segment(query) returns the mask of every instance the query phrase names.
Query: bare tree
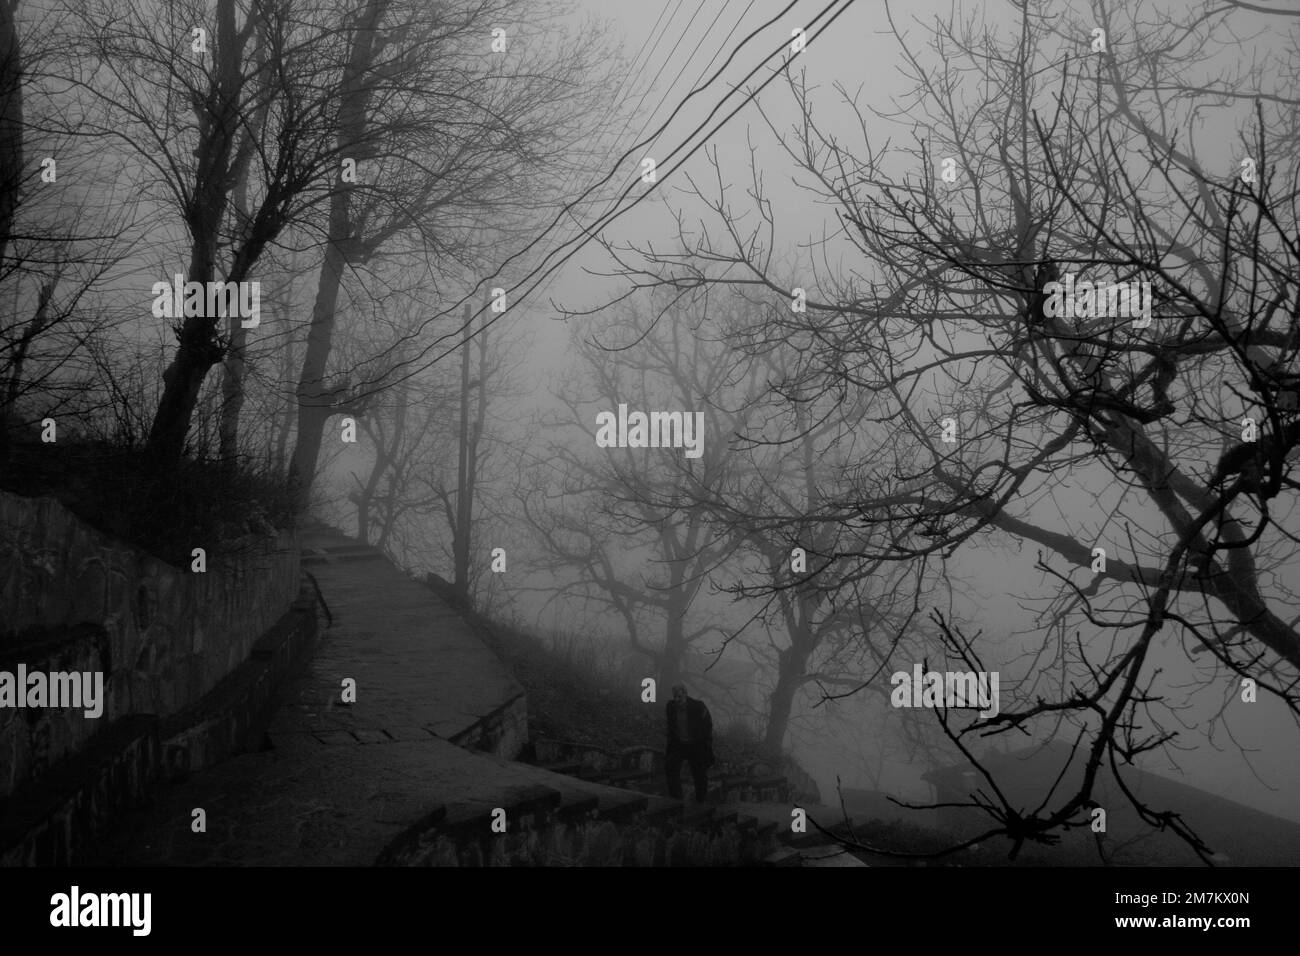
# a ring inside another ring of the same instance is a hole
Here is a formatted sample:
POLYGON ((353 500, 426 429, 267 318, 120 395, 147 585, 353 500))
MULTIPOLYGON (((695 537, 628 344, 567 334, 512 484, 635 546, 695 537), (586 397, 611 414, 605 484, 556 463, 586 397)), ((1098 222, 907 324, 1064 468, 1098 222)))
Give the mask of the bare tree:
POLYGON ((362 267, 382 250, 406 249, 423 258, 422 270, 432 284, 476 269, 475 283, 485 282, 484 263, 505 261, 501 249, 518 244, 521 227, 534 224, 538 205, 552 200, 559 172, 554 156, 569 152, 581 161, 585 116, 607 96, 593 70, 603 40, 595 30, 573 41, 560 41, 554 26, 565 10, 554 3, 526 6, 519 0, 471 0, 430 8, 413 0, 367 0, 350 35, 346 63, 338 89, 335 158, 354 158, 365 172, 331 190, 316 297, 298 386, 299 420, 292 470, 306 499, 315 476, 325 421, 358 392, 385 388, 386 381, 358 381, 345 391, 327 375, 340 293, 347 271, 362 267), (500 54, 492 51, 494 27, 532 35, 527 41, 517 36, 500 54))
POLYGON ((752 394, 742 420, 762 424, 748 429, 733 443, 731 480, 692 494, 693 503, 708 510, 718 534, 733 538, 739 559, 755 563, 722 589, 753 609, 749 620, 761 626, 758 636, 746 640, 744 627, 734 632, 773 679, 765 720, 765 747, 780 754, 798 698, 816 687, 816 697, 825 697, 829 688, 858 690, 888 660, 917 611, 916 596, 921 580, 908 587, 908 566, 877 561, 867 566, 835 560, 835 555, 850 550, 865 551, 870 528, 824 517, 825 495, 842 487, 847 473, 862 468, 869 444, 860 440, 859 422, 870 406, 867 394, 823 393, 817 400, 782 389, 798 359, 799 338, 757 344, 770 319, 749 319, 753 309, 740 308, 733 313, 747 318, 718 327, 713 334, 729 341, 747 340, 749 346, 732 353, 738 368, 752 363, 751 376, 769 387, 752 394))
MULTIPOLYGON (((807 312, 794 311, 757 230, 742 229, 725 196, 705 197, 722 229, 687 241, 678 254, 620 252, 629 275, 683 289, 729 283, 771 307, 763 341, 806 336, 801 364, 781 386, 807 396, 859 390, 875 396, 870 422, 889 423, 893 459, 869 467, 826 498, 822 519, 864 520, 884 533, 834 559, 859 564, 944 558, 1003 533, 1045 549, 1041 567, 1057 585, 1045 595, 1047 636, 1028 648, 1017 704, 961 727, 944 715, 954 745, 979 767, 967 735, 1029 730, 1071 738, 1084 772, 1075 792, 1049 795, 1033 813, 1013 805, 984 770, 991 797, 971 800, 1013 850, 1084 823, 1102 767, 1111 770, 1141 820, 1176 831, 1207 861, 1210 852, 1174 811, 1153 809, 1123 786, 1122 766, 1174 739, 1167 718, 1176 706, 1158 690, 1160 660, 1185 655, 1200 687, 1231 706, 1245 682, 1277 694, 1295 712, 1300 659, 1294 595, 1280 570, 1295 559, 1291 465, 1300 431, 1293 398, 1297 316, 1294 139, 1294 97, 1261 92, 1248 76, 1196 78, 1199 50, 1227 38, 1243 11, 1214 5, 1152 23, 1114 3, 1096 0, 1090 21, 1059 22, 1042 3, 1024 3, 1011 36, 954 16, 931 27, 928 55, 914 49, 889 13, 914 89, 892 109, 866 110, 844 89, 842 101, 865 142, 853 147, 813 116, 814 93, 792 77, 790 88, 802 117, 789 132, 768 124, 819 199, 834 204, 843 228, 820 249, 823 261, 854 254, 861 264, 850 277, 806 267, 807 312), (1196 154, 1195 119, 1211 109, 1244 131, 1236 156, 1210 169, 1196 154), (873 149, 868 122, 911 126, 912 146, 873 149), (1066 487, 1091 498, 1088 508, 1053 508, 1066 487)), ((935 622, 955 655, 980 670, 991 648, 941 618, 935 622)), ((777 230, 760 188, 755 205, 768 236, 777 230)))
MULTIPOLYGON (((142 0, 104 0, 77 11, 82 28, 76 40, 79 56, 68 63, 68 75, 90 102, 80 119, 84 128, 103 134, 139 161, 144 172, 143 194, 177 214, 188 239, 187 281, 205 283, 220 279, 233 283, 247 281, 265 250, 320 192, 330 156, 320 121, 328 47, 340 30, 313 21, 290 0, 244 4, 236 0, 158 4, 142 0)), ((174 319, 178 350, 164 375, 164 385, 148 442, 161 461, 175 461, 183 454, 187 432, 206 374, 224 355, 230 341, 219 315, 209 315, 206 306, 174 319)), ((172 223, 161 219, 156 228, 163 232, 172 223)))
POLYGON ((724 633, 711 615, 695 608, 711 575, 735 548, 732 539, 715 534, 707 510, 688 505, 698 488, 712 488, 727 479, 734 409, 747 403, 733 400, 747 385, 734 379, 734 364, 726 349, 697 334, 705 302, 688 303, 669 296, 650 303, 654 314, 647 314, 634 303, 625 303, 616 315, 602 316, 600 338, 574 344, 586 370, 587 383, 557 394, 566 410, 562 417, 544 422, 543 426, 577 438, 550 443, 542 455, 560 474, 523 497, 520 506, 550 566, 568 569, 575 577, 556 591, 556 597, 574 595, 608 608, 624 622, 631 648, 653 661, 660 684, 670 686, 680 678, 687 648, 706 635, 724 633), (596 447, 598 413, 616 414, 620 405, 642 413, 659 410, 678 414, 678 421, 698 413, 704 423, 697 457, 679 448, 596 447), (644 572, 647 560, 656 571, 644 572))
POLYGON ((131 228, 137 205, 105 176, 96 156, 101 144, 78 129, 74 118, 67 115, 68 98, 51 75, 69 56, 66 21, 48 9, 9 3, 0 12, 0 295, 6 300, 0 325, 0 462, 8 459, 11 431, 57 415, 62 429, 75 419, 85 420, 104 406, 104 393, 90 349, 101 346, 117 315, 100 296, 106 274, 133 251, 131 228))

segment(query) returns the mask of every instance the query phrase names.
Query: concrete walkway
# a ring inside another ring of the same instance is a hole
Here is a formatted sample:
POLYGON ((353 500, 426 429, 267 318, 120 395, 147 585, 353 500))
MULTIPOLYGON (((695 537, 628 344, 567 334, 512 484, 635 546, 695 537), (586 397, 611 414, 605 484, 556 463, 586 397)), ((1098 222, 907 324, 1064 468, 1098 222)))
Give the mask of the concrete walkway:
POLYGON ((271 750, 241 755, 164 790, 149 810, 127 817, 93 862, 108 865, 372 865, 397 837, 424 821, 488 818, 493 808, 536 804, 645 802, 644 796, 587 784, 485 753, 470 752, 456 743, 477 743, 510 757, 527 738, 523 690, 452 608, 430 590, 410 580, 382 556, 333 530, 303 533, 303 567, 314 575, 333 618, 301 675, 285 684, 267 734, 271 750), (342 703, 343 678, 356 680, 356 703, 342 703), (206 833, 192 831, 193 809, 206 812, 206 833))
MULTIPOLYGON (((267 731, 268 750, 240 755, 163 790, 150 808, 127 817, 87 864, 184 866, 373 865, 402 859, 433 828, 488 833, 494 809, 503 808, 512 822, 535 810, 592 815, 596 820, 690 818, 715 808, 683 808, 679 802, 587 781, 512 761, 527 738, 526 701, 521 687, 471 629, 434 591, 412 581, 378 553, 329 528, 303 532, 303 568, 314 576, 332 617, 300 675, 285 683, 267 731), (356 703, 343 703, 343 680, 356 681, 356 703), (194 832, 195 809, 204 810, 206 831, 194 832)), ((780 865, 851 865, 857 862, 836 849, 789 850, 780 865)), ((751 813, 789 830, 789 807, 754 805, 751 813)), ((735 820, 735 807, 717 811, 735 820)))
POLYGON ((525 808, 565 805, 576 797, 590 795, 589 806, 601 802, 602 790, 618 801, 644 803, 646 797, 575 781, 534 768, 471 752, 431 736, 428 740, 332 746, 313 753, 304 748, 242 755, 167 789, 153 808, 126 821, 94 865, 238 865, 371 866, 404 834, 438 822, 481 823, 486 833, 493 808, 502 807, 515 816, 525 808), (206 810, 207 833, 192 832, 192 809, 206 810))
POLYGON ((514 737, 488 749, 498 753, 521 746, 527 738, 524 690, 459 615, 430 589, 409 579, 374 549, 365 547, 331 529, 303 532, 303 568, 315 577, 333 618, 305 674, 284 691, 284 704, 268 728, 275 748, 427 739, 430 735, 458 743, 469 743, 475 729, 513 705, 523 723, 514 737), (343 679, 356 681, 355 705, 342 703, 343 679))

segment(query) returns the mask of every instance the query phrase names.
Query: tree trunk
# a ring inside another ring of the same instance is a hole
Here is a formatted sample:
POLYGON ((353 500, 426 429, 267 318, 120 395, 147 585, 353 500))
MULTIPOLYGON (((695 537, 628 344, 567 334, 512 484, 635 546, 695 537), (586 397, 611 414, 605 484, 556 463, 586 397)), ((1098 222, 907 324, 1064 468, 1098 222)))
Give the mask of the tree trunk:
POLYGON ((679 655, 673 655, 666 652, 660 656, 660 670, 659 685, 665 695, 669 694, 670 690, 681 681, 681 663, 679 655))
POLYGON ((325 425, 332 413, 333 395, 325 389, 325 368, 332 346, 336 307, 344 263, 344 255, 335 237, 342 231, 346 236, 347 202, 336 197, 332 202, 330 240, 326 247, 319 275, 319 282, 300 375, 296 391, 298 402, 297 435, 290 475, 298 484, 299 507, 306 510, 319 459, 325 425), (344 226, 343 230, 336 230, 335 226, 341 220, 344 226))
MULTIPOLYGON (((350 217, 350 192, 340 187, 331 196, 328 235, 297 393, 299 403, 297 440, 290 475, 298 484, 299 508, 306 510, 319 459, 325 425, 332 413, 335 397, 325 389, 325 376, 336 319, 336 308, 345 262, 359 250, 350 217)), ((340 88, 339 126, 338 143, 341 156, 364 149, 368 103, 373 92, 365 75, 373 59, 378 27, 387 7, 387 0, 370 0, 356 19, 354 38, 340 88)))
POLYGON ((371 523, 371 511, 374 500, 374 491, 377 484, 381 457, 377 455, 376 461, 365 486, 350 496, 357 509, 357 539, 364 544, 369 544, 369 531, 371 523))
MULTIPOLYGON (((221 358, 220 346, 213 340, 217 319, 204 316, 192 316, 184 319, 177 336, 178 346, 175 356, 163 375, 164 387, 150 432, 147 446, 164 462, 178 462, 184 453, 185 442, 201 388, 208 372, 221 358)), ((188 278, 205 284, 213 278, 215 241, 195 241, 188 278)))
MULTIPOLYGON (((207 284, 215 278, 218 234, 227 206, 232 149, 239 124, 238 108, 243 44, 236 30, 234 0, 218 0, 214 56, 218 75, 205 103, 197 106, 201 130, 194 192, 187 203, 185 218, 192 239, 188 280, 207 284)), ((164 386, 148 440, 149 449, 165 463, 175 463, 183 456, 185 442, 202 385, 210 369, 223 358, 221 348, 215 337, 219 316, 185 316, 177 334, 179 348, 163 376, 164 386)), ((233 268, 227 281, 242 281, 249 263, 233 268)))
MULTIPOLYGON (((808 662, 821 639, 814 619, 822 599, 797 585, 793 590, 782 591, 780 598, 790 644, 778 654, 778 678, 771 697, 764 745, 774 754, 782 753, 795 696, 805 677, 808 662)), ((796 407, 796 428, 804 435, 801 445, 804 479, 804 513, 813 514, 820 507, 821 499, 816 480, 816 452, 814 440, 806 429, 807 421, 802 407, 796 407)))
MULTIPOLYGON (((245 401, 245 352, 247 344, 247 331, 240 322, 233 322, 230 345, 224 364, 223 389, 219 434, 220 457, 224 462, 236 462, 239 451, 239 420, 245 401)), ((249 171, 254 150, 250 132, 246 133, 234 160, 235 185, 232 194, 232 204, 239 229, 243 230, 250 220, 248 204, 248 187, 249 171)), ((260 129, 266 124, 270 101, 265 99, 252 118, 251 129, 260 129)), ((260 69, 265 64, 265 50, 259 39, 254 51, 254 61, 260 69)))
MULTIPOLYGON (((274 459, 276 466, 276 474, 283 475, 287 473, 288 467, 287 453, 289 436, 292 428, 295 410, 295 406, 290 400, 280 401, 277 411, 278 430, 275 441, 274 459)), ((286 332, 282 347, 279 381, 283 386, 290 382, 293 371, 294 347, 294 338, 289 324, 286 308, 285 321, 286 332)), ((286 301, 292 302, 292 287, 286 301)))
POLYGON ((368 544, 370 498, 368 494, 363 491, 355 496, 353 500, 357 508, 357 539, 364 544, 368 544))
MULTIPOLYGON (((365 485, 359 492, 355 493, 352 499, 357 506, 358 530, 358 538, 362 543, 369 544, 369 530, 372 524, 371 513, 375 503, 377 490, 383 477, 393 462, 393 458, 384 446, 383 434, 375 434, 375 460, 365 485)), ((397 437, 393 440, 394 447, 400 443, 400 422, 397 437)))
POLYGON ((672 585, 669 592, 670 598, 667 604, 667 615, 665 631, 665 641, 660 663, 660 687, 670 689, 682 680, 682 666, 685 649, 684 628, 685 623, 686 603, 682 595, 681 571, 674 567, 672 585))
POLYGON ((245 376, 245 353, 247 338, 247 330, 243 328, 241 323, 235 323, 229 347, 225 357, 222 390, 223 399, 221 407, 219 431, 219 455, 224 462, 235 463, 239 452, 239 419, 245 400, 244 380, 245 376))
POLYGON ((797 644, 784 649, 779 653, 778 678, 769 701, 769 711, 765 735, 765 747, 774 754, 779 754, 783 751, 785 738, 793 706, 794 697, 804 678, 808 652, 797 644))
POLYGON ((382 504, 383 516, 380 522, 380 532, 374 546, 382 552, 386 549, 396 519, 397 509, 397 496, 404 485, 400 471, 406 467, 405 461, 410 457, 403 455, 402 447, 409 404, 409 380, 403 380, 395 388, 395 411, 391 450, 384 472, 387 477, 387 494, 382 504))

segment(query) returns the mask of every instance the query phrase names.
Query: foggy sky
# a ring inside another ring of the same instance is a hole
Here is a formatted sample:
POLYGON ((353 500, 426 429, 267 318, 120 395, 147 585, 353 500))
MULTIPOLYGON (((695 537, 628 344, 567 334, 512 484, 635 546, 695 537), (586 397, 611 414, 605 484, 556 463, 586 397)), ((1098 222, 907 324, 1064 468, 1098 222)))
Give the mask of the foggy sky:
MULTIPOLYGON (((1233 737, 1208 744, 1199 728, 1223 703, 1216 693, 1201 692, 1184 718, 1186 725, 1171 751, 1185 776, 1166 759, 1151 759, 1144 766, 1266 811, 1300 821, 1294 794, 1300 789, 1300 732, 1282 705, 1264 693, 1253 708, 1235 708, 1229 721, 1233 737)), ((838 82, 880 105, 903 92, 895 40, 888 33, 876 2, 861 2, 847 12, 828 34, 814 41, 798 64, 822 95, 818 116, 824 119, 841 109, 832 86, 838 82)), ((950 563, 953 575, 968 591, 955 597, 955 610, 989 634, 1005 636, 1008 657, 1016 645, 1009 635, 1034 629, 1033 609, 1022 605, 1021 596, 1051 593, 1034 564, 1039 547, 1031 543, 1008 546, 1005 537, 996 542, 977 537, 950 563)), ((632 110, 643 94, 640 87, 624 94, 613 121, 628 147, 638 129, 655 127, 686 91, 739 16, 743 4, 716 0, 693 0, 681 6, 646 69, 637 69, 643 85, 663 63, 668 48, 692 13, 698 12, 691 35, 683 41, 637 113, 632 110), (719 20, 686 66, 696 39, 722 8, 719 20)), ((737 194, 735 203, 746 208, 750 135, 782 233, 778 238, 792 248, 837 227, 828 207, 814 205, 791 183, 788 159, 771 143, 767 129, 751 104, 714 139, 737 194)), ((518 442, 527 441, 527 425, 539 409, 555 408, 549 390, 573 373, 570 339, 574 324, 558 321, 549 301, 535 295, 514 308, 505 323, 505 336, 527 343, 526 392, 512 407, 495 409, 500 418, 518 423, 518 442)), ((591 308, 619 289, 618 282, 589 274, 613 269, 594 242, 556 274, 544 291, 547 297, 570 309, 591 308)), ((668 3, 586 0, 581 4, 590 15, 611 19, 625 39, 625 53, 630 60, 668 3)), ((622 217, 605 233, 616 241, 673 243, 672 223, 656 198, 622 217)), ((663 154, 697 123, 718 97, 711 89, 683 112, 654 145, 635 151, 604 195, 636 175, 639 156, 663 154)), ((1198 156, 1209 165, 1231 162, 1235 130, 1212 116, 1197 133, 1198 156)), ((1191 673, 1178 644, 1166 632, 1163 651, 1150 664, 1164 669, 1161 687, 1175 699, 1191 673)), ((1107 515, 1094 515, 1091 496, 1058 496, 1055 503, 1072 522, 1101 524, 1107 515)), ((951 4, 932 0, 894 4, 895 14, 904 19, 946 14, 951 4)), ((762 95, 763 106, 787 122, 797 115, 779 80, 762 95)), ((774 44, 768 39, 750 44, 725 75, 737 78, 774 44)), ((784 4, 769 1, 756 3, 728 47, 784 4)), ((824 756, 801 755, 815 766, 824 797, 838 767, 824 756)), ((682 173, 662 178, 658 194, 676 209, 687 202, 677 187, 682 173)), ((990 22, 1010 24, 1013 6, 992 1, 979 7, 990 22)), ((1038 512, 1020 515, 1055 528, 1059 519, 1046 504, 1038 512)), ((702 152, 687 167, 707 182, 709 171, 702 152)), ((561 604, 542 623, 561 621, 569 614, 561 604)), ((544 597, 524 596, 522 606, 537 611, 544 597)), ((619 641, 620 625, 612 618, 605 622, 612 640, 619 641)), ((800 4, 789 19, 789 27, 800 25, 794 14, 817 7, 800 4)), ((736 614, 719 600, 715 609, 721 615, 736 614)), ((1072 478, 1077 487, 1088 477, 1081 471, 1072 478)), ((912 34, 919 44, 923 30, 914 27, 912 34)), ((845 785, 855 785, 847 771, 845 785)))

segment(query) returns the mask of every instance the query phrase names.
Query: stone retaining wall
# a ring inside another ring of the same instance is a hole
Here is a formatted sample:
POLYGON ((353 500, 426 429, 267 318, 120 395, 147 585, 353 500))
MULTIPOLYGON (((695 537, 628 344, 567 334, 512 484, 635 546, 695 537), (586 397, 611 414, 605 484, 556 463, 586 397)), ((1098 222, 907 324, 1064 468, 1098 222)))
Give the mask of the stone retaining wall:
POLYGON ((483 751, 512 760, 517 758, 528 741, 527 702, 525 694, 520 694, 461 733, 449 738, 450 742, 467 749, 483 751))
POLYGON ((301 601, 257 641, 250 658, 199 702, 164 721, 152 715, 128 715, 92 737, 86 747, 56 765, 40 779, 39 786, 28 786, 9 799, 0 799, 0 866, 76 865, 123 814, 144 805, 160 787, 241 752, 257 748, 274 705, 274 692, 308 653, 315 637, 317 620, 312 598, 301 601))
POLYGON ((680 867, 756 865, 778 846, 772 830, 743 829, 733 822, 701 827, 688 827, 664 821, 649 822, 637 819, 620 822, 593 819, 563 820, 548 813, 521 817, 519 825, 507 834, 493 835, 458 833, 447 833, 436 827, 392 853, 382 856, 378 865, 417 866, 487 866, 680 867))
POLYGON ((93 735, 128 715, 148 714, 163 720, 195 704, 248 659, 254 643, 286 613, 301 589, 297 535, 287 532, 242 540, 234 557, 225 560, 209 549, 204 574, 173 566, 89 527, 53 498, 28 498, 0 491, 0 670, 14 671, 20 662, 30 671, 103 670, 103 715, 93 720, 78 710, 0 708, 0 801, 24 786, 36 784, 49 768, 85 748, 93 735))

